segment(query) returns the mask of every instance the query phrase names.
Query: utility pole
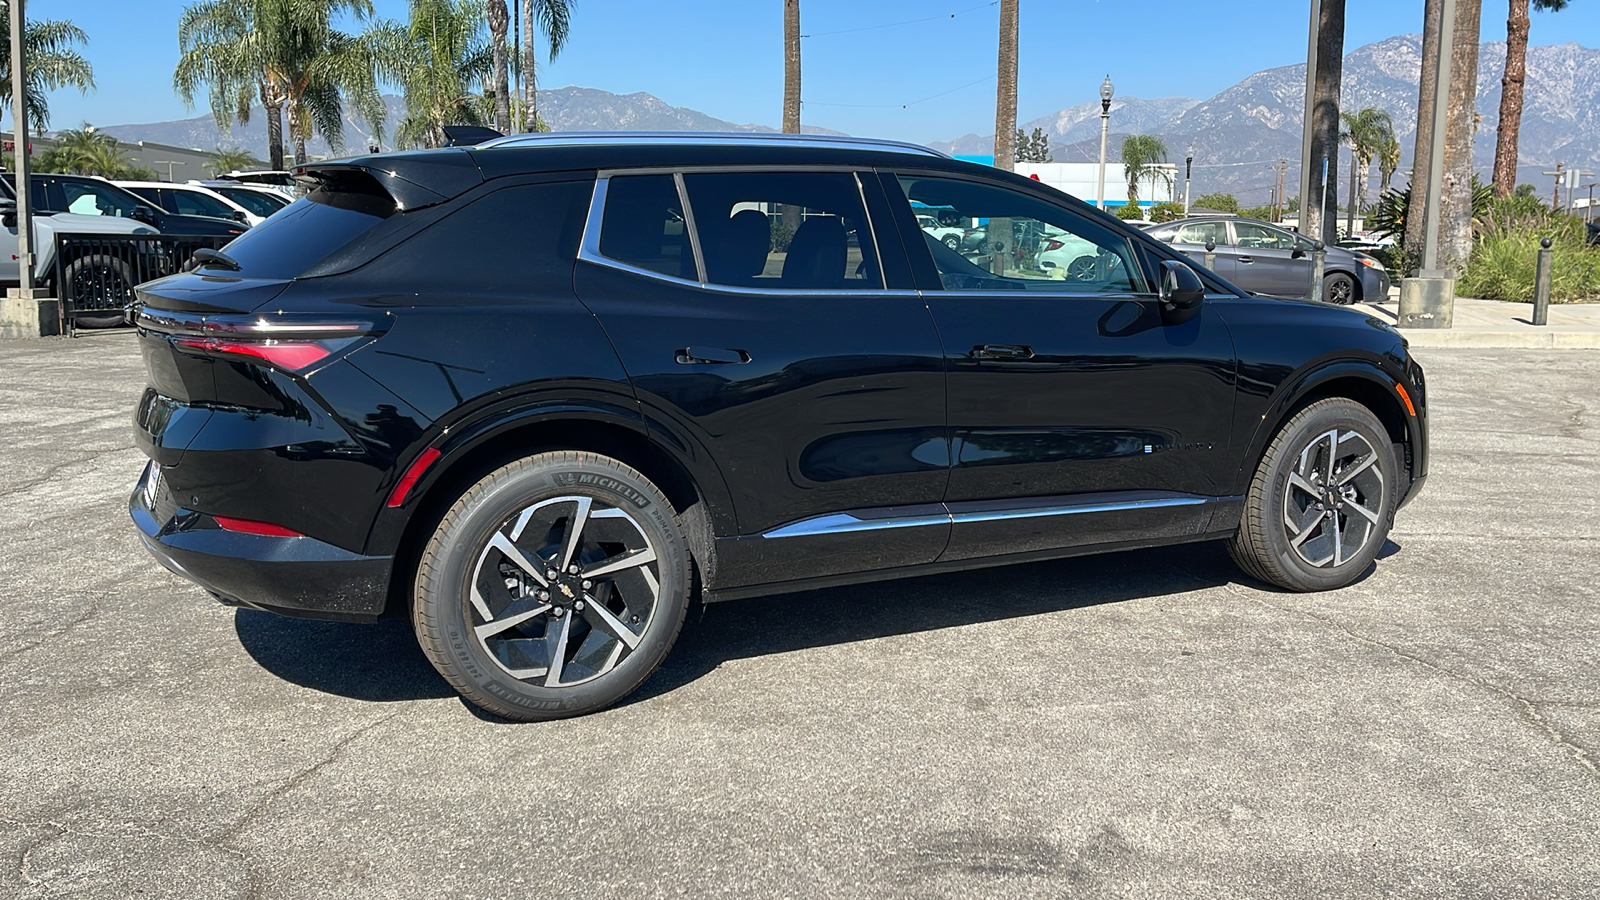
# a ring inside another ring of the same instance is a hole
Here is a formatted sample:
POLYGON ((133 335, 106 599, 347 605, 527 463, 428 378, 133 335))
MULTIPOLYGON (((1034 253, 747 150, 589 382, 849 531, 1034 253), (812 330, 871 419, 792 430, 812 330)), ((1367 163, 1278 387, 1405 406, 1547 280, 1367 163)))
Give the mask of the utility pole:
POLYGON ((1016 126, 1019 25, 1018 0, 1000 0, 997 64, 997 95, 993 166, 1006 171, 1014 171, 1016 144, 1016 126))
POLYGON ((1549 176, 1554 176, 1554 186, 1552 202, 1552 208, 1558 211, 1561 207, 1560 196, 1561 186, 1564 173, 1564 163, 1559 160, 1556 164, 1554 171, 1543 171, 1542 174, 1549 176))
MULTIPOLYGON (((14 178, 18 244, 19 286, 18 297, 31 300, 33 296, 34 257, 28 151, 28 127, 26 113, 26 90, 13 90, 14 178)), ((10 49, 10 72, 13 85, 26 85, 24 50, 25 17, 23 0, 9 0, 10 49)))

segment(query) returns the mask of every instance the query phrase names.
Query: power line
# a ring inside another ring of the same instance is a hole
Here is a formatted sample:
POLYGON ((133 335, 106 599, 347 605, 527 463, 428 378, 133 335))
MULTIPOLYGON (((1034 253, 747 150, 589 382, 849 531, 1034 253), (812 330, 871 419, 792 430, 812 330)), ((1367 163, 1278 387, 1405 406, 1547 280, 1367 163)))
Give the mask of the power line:
POLYGON ((996 75, 989 75, 956 87, 919 99, 897 104, 858 104, 809 101, 802 98, 802 107, 807 105, 846 108, 883 109, 904 109, 966 89, 995 79, 996 75))
POLYGON ((938 20, 951 19, 961 15, 979 10, 993 7, 998 5, 999 0, 989 2, 950 13, 897 22, 800 35, 802 39, 824 36, 828 36, 884 29, 906 25, 938 20))

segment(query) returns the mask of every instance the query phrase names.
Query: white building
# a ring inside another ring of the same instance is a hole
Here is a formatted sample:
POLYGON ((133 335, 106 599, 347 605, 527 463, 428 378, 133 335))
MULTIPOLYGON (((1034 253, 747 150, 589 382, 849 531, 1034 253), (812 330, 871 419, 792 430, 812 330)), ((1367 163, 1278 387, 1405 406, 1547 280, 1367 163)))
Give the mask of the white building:
MULTIPOLYGON (((1017 174, 1033 178, 1092 204, 1096 203, 1100 165, 1096 162, 1062 163, 1019 163, 1013 167, 1017 174)), ((1178 165, 1164 162, 1153 167, 1159 175, 1141 178, 1139 185, 1139 206, 1146 208, 1160 202, 1182 202, 1182 188, 1178 165)), ((1127 185, 1122 164, 1108 162, 1105 168, 1105 205, 1108 209, 1127 205, 1127 185)))

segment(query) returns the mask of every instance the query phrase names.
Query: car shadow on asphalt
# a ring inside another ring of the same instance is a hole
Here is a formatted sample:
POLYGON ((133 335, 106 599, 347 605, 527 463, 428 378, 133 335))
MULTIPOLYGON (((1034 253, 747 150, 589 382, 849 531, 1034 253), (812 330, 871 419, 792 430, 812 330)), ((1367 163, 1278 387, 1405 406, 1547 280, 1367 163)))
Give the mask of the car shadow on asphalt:
POLYGON ((235 631, 242 648, 263 668, 286 681, 326 693, 374 702, 448 698, 457 694, 424 657, 407 620, 385 620, 371 625, 299 619, 241 608, 235 612, 235 631))
MULTIPOLYGON (((1231 561, 1220 541, 1007 566, 748 599, 693 608, 674 648, 661 668, 619 706, 647 700, 696 681, 727 661, 974 624, 1020 618, 1240 583, 1270 591, 1278 589, 1249 580, 1231 561)), ((242 608, 235 613, 235 631, 242 646, 263 668, 292 684, 373 703, 446 698, 456 694, 424 657, 406 620, 385 620, 375 624, 350 624, 297 619, 242 608)), ((1378 554, 1382 560, 1401 549, 1390 540, 1378 554)), ((468 706, 484 721, 506 721, 468 706)))
POLYGON ((1233 582, 1255 583, 1244 576, 1229 558, 1221 541, 998 567, 713 604, 692 612, 674 649, 661 668, 621 705, 644 701, 699 679, 727 661, 988 622, 1021 618, 1209 588, 1233 582))

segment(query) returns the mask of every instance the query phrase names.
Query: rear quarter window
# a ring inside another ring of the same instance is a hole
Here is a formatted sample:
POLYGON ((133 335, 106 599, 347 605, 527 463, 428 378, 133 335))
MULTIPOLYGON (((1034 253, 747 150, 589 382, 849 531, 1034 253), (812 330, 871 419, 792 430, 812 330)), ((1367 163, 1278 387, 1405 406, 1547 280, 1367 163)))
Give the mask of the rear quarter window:
POLYGON ((554 288, 570 292, 573 267, 594 182, 585 180, 506 186, 479 198, 448 215, 388 251, 367 266, 368 271, 384 282, 415 286, 434 286, 428 293, 449 296, 478 295, 518 296, 554 288))
POLYGON ((285 279, 298 277, 317 263, 372 229, 395 213, 394 201, 381 191, 319 191, 293 203, 269 221, 246 231, 227 246, 225 252, 241 265, 240 274, 251 278, 285 279))

